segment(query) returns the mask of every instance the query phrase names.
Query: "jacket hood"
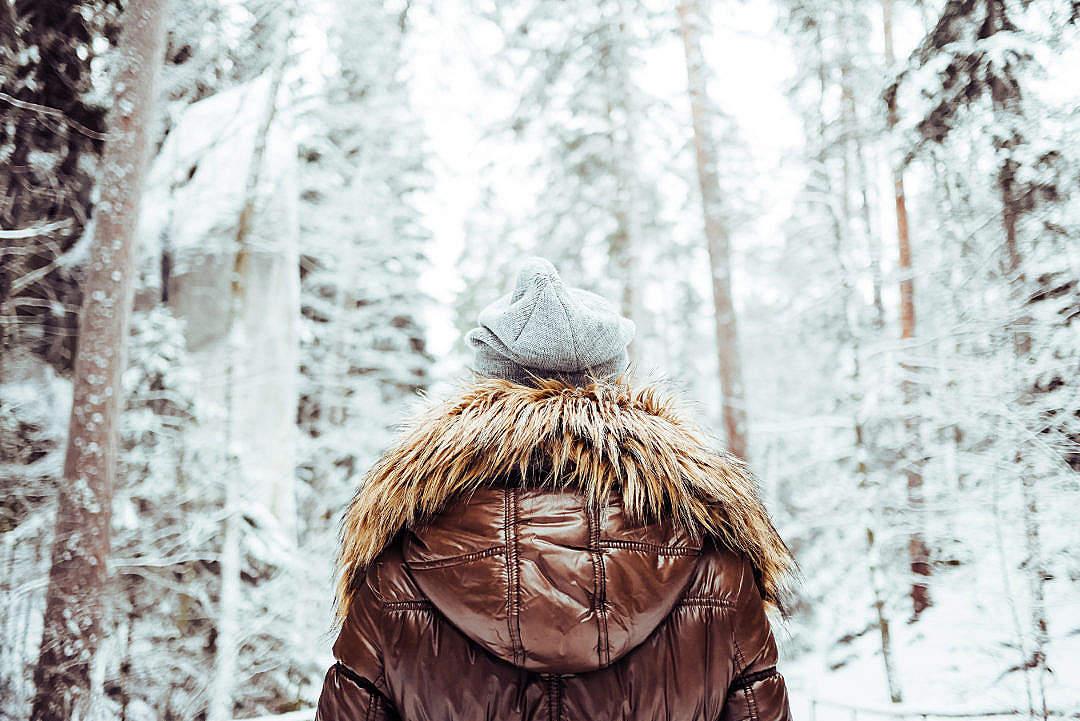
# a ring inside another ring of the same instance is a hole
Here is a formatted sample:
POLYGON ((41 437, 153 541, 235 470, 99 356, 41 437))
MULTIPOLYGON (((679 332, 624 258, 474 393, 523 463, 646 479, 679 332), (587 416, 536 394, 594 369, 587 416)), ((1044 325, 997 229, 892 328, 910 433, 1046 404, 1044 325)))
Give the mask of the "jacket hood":
POLYGON ((618 499, 594 508, 576 491, 511 487, 482 490, 449 506, 433 520, 403 537, 403 558, 414 582, 445 618, 476 643, 506 662, 540 673, 581 673, 603 668, 635 648, 668 616, 689 583, 702 551, 702 540, 671 524, 638 524, 628 519, 618 499))
POLYGON ((578 387, 544 379, 529 387, 504 380, 482 380, 420 414, 398 442, 369 471, 343 517, 338 567, 337 609, 339 621, 347 611, 355 588, 373 559, 404 529, 404 557, 420 588, 458 628, 496 654, 528 668, 572 672, 605 665, 640 642, 671 609, 691 576, 702 543, 709 539, 750 558, 761 593, 770 604, 781 605, 794 572, 794 561, 759 500, 757 484, 743 461, 713 445, 677 411, 672 397, 653 384, 636 389, 622 381, 578 387), (598 608, 593 583, 597 553, 603 554, 608 578, 627 577, 625 598, 603 597, 598 608), (574 634, 590 613, 606 614, 608 642, 579 643, 574 634), (516 614, 520 629, 497 619, 499 607, 516 614), (514 570, 499 554, 516 554, 514 570), (492 578, 497 568, 518 578, 492 578), (588 570, 589 583, 580 583, 582 569, 588 570))

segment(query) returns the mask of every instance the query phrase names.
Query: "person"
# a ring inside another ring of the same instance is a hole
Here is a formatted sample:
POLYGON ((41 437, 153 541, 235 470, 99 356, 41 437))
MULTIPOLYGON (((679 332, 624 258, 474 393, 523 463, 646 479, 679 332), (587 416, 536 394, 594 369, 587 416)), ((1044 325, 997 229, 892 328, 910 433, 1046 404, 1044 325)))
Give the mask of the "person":
POLYGON ((625 374, 634 326, 597 295, 565 286, 551 263, 534 257, 523 264, 512 292, 481 311, 478 326, 468 334, 477 378, 451 399, 433 406, 368 473, 343 517, 337 598, 340 629, 316 713, 319 721, 539 719, 586 721, 654 719, 785 721, 791 714, 767 612, 787 594, 795 563, 758 498, 757 485, 743 461, 713 446, 679 413, 672 398, 656 386, 635 387, 625 374))

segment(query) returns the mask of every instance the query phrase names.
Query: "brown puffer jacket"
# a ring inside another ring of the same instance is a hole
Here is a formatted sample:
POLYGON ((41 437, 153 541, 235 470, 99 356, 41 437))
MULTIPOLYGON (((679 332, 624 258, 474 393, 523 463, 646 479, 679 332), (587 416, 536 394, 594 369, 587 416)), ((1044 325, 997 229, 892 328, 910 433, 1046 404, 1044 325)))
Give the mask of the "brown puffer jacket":
POLYGON ((320 721, 538 719, 581 721, 615 719, 788 720, 791 714, 766 609, 781 597, 794 563, 756 496, 756 485, 739 460, 710 448, 653 388, 635 391, 624 385, 599 385, 581 389, 546 381, 537 388, 486 380, 428 414, 369 474, 345 516, 338 602, 342 625, 318 707, 320 721))

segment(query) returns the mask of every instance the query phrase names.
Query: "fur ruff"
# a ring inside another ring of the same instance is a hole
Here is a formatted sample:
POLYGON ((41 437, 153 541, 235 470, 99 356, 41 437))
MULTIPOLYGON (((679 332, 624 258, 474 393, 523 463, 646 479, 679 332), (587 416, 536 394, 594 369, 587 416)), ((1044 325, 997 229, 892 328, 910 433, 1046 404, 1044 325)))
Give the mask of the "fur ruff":
POLYGON ((484 380, 466 387, 460 395, 430 408, 411 424, 404 437, 369 470, 342 520, 336 601, 339 622, 347 612, 355 586, 367 567, 403 528, 413 527, 440 511, 450 500, 502 479, 517 478, 555 488, 575 487, 593 503, 601 503, 613 493, 620 495, 628 516, 642 522, 673 517, 700 537, 712 536, 727 547, 745 553, 752 562, 766 601, 781 607, 796 571, 793 557, 775 529, 758 496, 758 485, 743 460, 710 446, 697 428, 680 418, 672 397, 653 385, 633 389, 623 381, 575 387, 547 379, 529 387, 503 380, 484 380))

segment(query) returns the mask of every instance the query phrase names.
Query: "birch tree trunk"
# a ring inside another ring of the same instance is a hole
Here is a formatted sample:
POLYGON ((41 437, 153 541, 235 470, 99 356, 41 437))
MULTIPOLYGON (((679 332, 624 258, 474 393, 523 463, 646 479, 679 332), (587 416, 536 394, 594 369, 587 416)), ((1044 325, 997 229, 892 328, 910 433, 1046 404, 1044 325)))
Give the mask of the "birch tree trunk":
POLYGON ((116 99, 108 122, 109 136, 103 156, 100 200, 95 211, 96 227, 85 279, 74 375, 73 400, 63 478, 58 494, 57 513, 39 659, 34 674, 36 690, 31 713, 31 721, 63 721, 88 717, 97 692, 92 686, 92 669, 102 636, 110 543, 111 504, 116 462, 118 425, 126 344, 132 302, 136 225, 153 119, 155 79, 163 59, 166 0, 130 0, 124 13, 121 64, 116 83, 116 99))
POLYGON ((708 72, 701 46, 702 25, 706 17, 699 0, 683 0, 677 8, 686 61, 696 160, 710 264, 715 315, 715 330, 722 397, 723 424, 729 449, 739 457, 749 460, 749 453, 746 400, 739 353, 737 325, 732 296, 730 235, 724 219, 718 173, 718 155, 711 125, 712 115, 708 103, 708 72))
MULTIPOLYGON (((908 539, 909 561, 912 576, 911 595, 913 616, 917 618, 931 603, 928 578, 931 574, 929 549, 925 539, 925 530, 922 465, 918 458, 918 420, 915 416, 916 386, 911 376, 914 371, 909 364, 903 364, 902 392, 905 408, 905 433, 909 450, 904 457, 910 530, 908 539)), ((912 257, 903 173, 900 162, 894 151, 890 157, 892 171, 897 229, 901 335, 903 341, 914 338, 916 330, 912 257)), ((896 64, 893 40, 893 0, 882 0, 883 26, 886 65, 891 69, 896 64)), ((899 121, 896 95, 895 91, 887 94, 887 123, 891 132, 899 121)))

